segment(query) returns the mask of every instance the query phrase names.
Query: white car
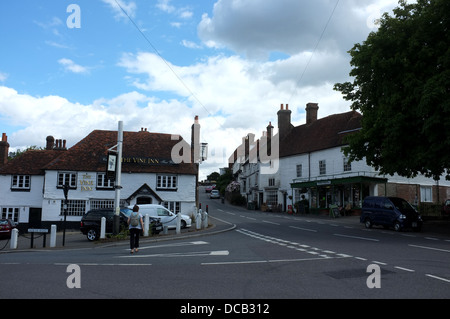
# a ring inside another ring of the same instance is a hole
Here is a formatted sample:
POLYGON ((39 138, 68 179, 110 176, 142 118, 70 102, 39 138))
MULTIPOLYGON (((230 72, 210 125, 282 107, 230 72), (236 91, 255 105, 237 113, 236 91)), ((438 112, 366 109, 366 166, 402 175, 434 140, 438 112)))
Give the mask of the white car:
MULTIPOLYGON (((145 217, 146 213, 151 217, 159 218, 163 226, 168 226, 169 229, 173 229, 176 228, 176 222, 177 224, 176 218, 178 216, 163 206, 156 204, 143 204, 139 206, 139 212, 145 217)), ((189 216, 181 214, 181 228, 191 227, 192 220, 189 216)), ((133 209, 133 206, 129 206, 128 208, 133 209)))
POLYGON ((210 199, 211 199, 218 198, 216 199, 220 198, 220 194, 218 190, 213 190, 215 189, 211 190, 210 195, 210 199))

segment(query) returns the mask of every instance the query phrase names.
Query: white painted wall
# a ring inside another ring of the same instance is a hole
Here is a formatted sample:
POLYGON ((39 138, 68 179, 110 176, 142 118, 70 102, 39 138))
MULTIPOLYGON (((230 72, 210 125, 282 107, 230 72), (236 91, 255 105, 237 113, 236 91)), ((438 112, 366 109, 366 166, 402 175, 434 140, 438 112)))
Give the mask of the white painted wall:
MULTIPOLYGON (((28 221, 30 207, 42 208, 42 221, 62 221, 64 216, 60 215, 61 209, 61 202, 64 198, 63 190, 56 187, 57 183, 57 171, 46 171, 45 176, 31 176, 31 187, 30 191, 11 191, 11 175, 6 175, 0 176, 0 208, 5 207, 16 207, 20 208, 19 219, 19 223, 27 223, 28 221)), ((193 212, 195 207, 196 183, 196 176, 192 175, 178 175, 177 187, 177 191, 162 191, 156 189, 157 174, 132 174, 122 173, 122 183, 121 198, 124 199, 129 197, 145 183, 155 191, 160 196, 163 201, 180 202, 181 213, 189 215, 193 212)), ((114 200, 115 190, 96 190, 97 172, 78 172, 77 176, 77 188, 69 190, 68 198, 72 200, 83 200, 88 201, 93 199, 114 200)), ((67 222, 80 222, 81 216, 67 216, 67 222)))

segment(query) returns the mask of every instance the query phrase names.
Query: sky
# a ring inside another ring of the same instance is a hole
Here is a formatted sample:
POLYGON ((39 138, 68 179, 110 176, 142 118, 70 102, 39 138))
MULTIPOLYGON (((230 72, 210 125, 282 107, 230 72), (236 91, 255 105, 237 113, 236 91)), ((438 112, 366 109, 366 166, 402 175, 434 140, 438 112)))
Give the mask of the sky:
POLYGON ((362 43, 372 31, 376 31, 376 19, 399 5, 395 0, 47 0, 0 1, 0 130, 7 134, 11 152, 31 146, 45 147, 47 136, 67 140, 67 146, 71 147, 95 129, 116 131, 121 120, 125 131, 138 131, 142 128, 158 133, 179 134, 190 143, 194 116, 199 116, 201 142, 208 143, 208 159, 200 165, 200 180, 222 167, 228 166, 228 158, 250 132, 259 138, 270 122, 277 128, 277 112, 282 104, 289 104, 293 126, 304 124, 306 103, 319 103, 318 118, 350 111, 350 103, 332 88, 335 83, 350 81, 350 58, 348 51, 357 43, 362 43))

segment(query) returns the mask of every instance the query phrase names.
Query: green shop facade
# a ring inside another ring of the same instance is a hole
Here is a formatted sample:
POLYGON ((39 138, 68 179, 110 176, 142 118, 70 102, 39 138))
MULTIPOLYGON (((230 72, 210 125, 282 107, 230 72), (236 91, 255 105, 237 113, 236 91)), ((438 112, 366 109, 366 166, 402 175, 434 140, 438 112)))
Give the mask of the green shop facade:
POLYGON ((385 185, 389 181, 385 178, 360 175, 354 176, 333 178, 294 182, 291 185, 293 196, 297 203, 303 199, 306 210, 312 213, 317 213, 328 212, 331 207, 341 207, 346 214, 359 214, 362 204, 363 199, 367 196, 377 194, 377 186, 381 184, 385 185))

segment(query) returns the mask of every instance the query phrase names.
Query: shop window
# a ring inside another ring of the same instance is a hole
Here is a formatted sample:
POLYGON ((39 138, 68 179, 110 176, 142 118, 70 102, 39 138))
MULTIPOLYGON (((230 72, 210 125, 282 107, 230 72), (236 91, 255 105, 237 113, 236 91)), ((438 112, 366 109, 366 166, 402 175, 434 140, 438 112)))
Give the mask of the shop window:
MULTIPOLYGON (((82 216, 85 214, 86 210, 86 201, 82 200, 68 200, 67 203, 67 216, 82 216)), ((62 200, 61 203, 60 211, 60 215, 64 215, 64 200, 62 200)))
POLYGON ((97 199, 95 200, 90 200, 90 208, 91 210, 96 209, 110 208, 114 208, 114 200, 105 200, 97 199))
POLYGON ((274 190, 276 191, 266 191, 266 203, 268 206, 275 207, 278 205, 278 191, 274 190))

